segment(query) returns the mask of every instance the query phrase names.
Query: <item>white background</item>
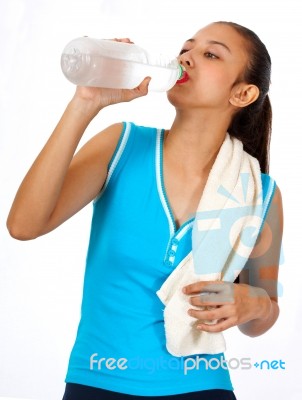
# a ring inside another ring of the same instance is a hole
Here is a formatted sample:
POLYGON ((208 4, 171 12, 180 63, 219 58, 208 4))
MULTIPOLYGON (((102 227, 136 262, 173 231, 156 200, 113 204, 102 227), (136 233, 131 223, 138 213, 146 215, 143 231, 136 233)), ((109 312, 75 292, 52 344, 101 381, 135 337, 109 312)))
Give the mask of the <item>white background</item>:
MULTIPOLYGON (((68 358, 74 339, 79 318, 85 258, 88 240, 91 211, 90 205, 54 232, 30 242, 20 242, 11 238, 6 231, 5 222, 13 198, 22 178, 50 134, 74 91, 74 86, 65 79, 60 69, 60 54, 66 43, 75 37, 86 35, 99 38, 130 37, 133 41, 149 50, 176 55, 185 39, 190 37, 201 27, 213 21, 229 20, 245 25, 255 31, 268 47, 273 63, 271 96, 274 113, 270 174, 275 178, 283 194, 285 225, 283 245, 285 260, 280 268, 280 299, 281 315, 275 326, 267 334, 254 339, 244 336, 235 328, 226 332, 228 348, 226 358, 250 357, 253 362, 264 360, 283 360, 287 369, 261 370, 254 368, 247 370, 231 370, 236 394, 239 400, 265 399, 302 399, 301 368, 299 364, 301 353, 301 272, 300 268, 301 230, 300 198, 301 166, 300 137, 301 133, 301 48, 302 34, 299 1, 233 0, 149 0, 72 0, 2 0, 0 4, 0 43, 1 47, 0 100, 0 327, 0 396, 22 397, 39 400, 56 400, 62 397, 68 358)), ((163 94, 154 93, 145 98, 106 109, 89 126, 83 142, 112 122, 128 120, 141 124, 168 128, 174 118, 174 111, 163 94)))

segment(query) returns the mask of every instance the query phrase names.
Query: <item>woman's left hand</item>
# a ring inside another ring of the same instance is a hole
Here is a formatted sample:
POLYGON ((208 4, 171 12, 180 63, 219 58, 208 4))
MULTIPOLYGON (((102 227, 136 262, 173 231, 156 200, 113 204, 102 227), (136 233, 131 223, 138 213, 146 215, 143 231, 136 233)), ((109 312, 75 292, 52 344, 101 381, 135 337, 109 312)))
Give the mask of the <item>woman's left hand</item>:
POLYGON ((221 332, 233 326, 240 325, 255 319, 266 319, 270 313, 271 302, 270 298, 265 290, 259 287, 255 287, 245 284, 237 284, 228 282, 216 281, 201 281, 187 286, 182 290, 186 295, 190 296, 188 300, 194 308, 190 308, 188 312, 190 316, 195 317, 198 321, 197 328, 203 331, 212 332, 221 332))

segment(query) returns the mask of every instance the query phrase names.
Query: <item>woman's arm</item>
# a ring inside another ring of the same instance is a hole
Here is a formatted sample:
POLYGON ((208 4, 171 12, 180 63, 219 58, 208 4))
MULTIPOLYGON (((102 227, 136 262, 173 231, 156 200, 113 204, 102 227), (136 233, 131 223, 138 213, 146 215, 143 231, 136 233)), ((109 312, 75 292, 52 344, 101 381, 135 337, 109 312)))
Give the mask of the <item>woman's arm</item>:
POLYGON ((277 319, 279 314, 278 297, 278 273, 282 239, 283 227, 283 214, 282 199, 280 189, 277 187, 263 228, 256 245, 244 269, 239 277, 239 282, 243 284, 247 284, 259 289, 260 294, 258 299, 259 317, 237 326, 241 332, 249 336, 257 336, 263 334, 273 326, 277 319))
POLYGON ((240 283, 220 282, 197 282, 184 288, 184 293, 190 296, 189 302, 196 307, 189 310, 189 314, 200 321, 197 328, 209 332, 219 332, 237 325, 244 334, 251 336, 257 336, 266 332, 277 320, 279 313, 279 308, 277 302, 278 272, 283 226, 283 215, 281 193, 277 187, 269 210, 263 230, 245 267, 240 276, 240 283), (217 321, 217 323, 211 325, 201 322, 204 320, 217 321), (198 310, 198 307, 204 307, 211 306, 211 310, 198 310), (200 293, 203 291, 209 293, 201 298, 200 293))
POLYGON ((135 90, 116 90, 95 88, 77 87, 75 95, 68 105, 63 115, 51 136, 26 175, 16 195, 7 220, 7 226, 10 233, 14 238, 21 240, 33 239, 52 230, 69 218, 92 200, 100 190, 106 178, 108 164, 116 146, 122 130, 121 124, 113 125, 94 137, 74 156, 78 144, 90 122, 103 108, 109 105, 131 100, 147 94, 149 80, 147 77, 135 90))

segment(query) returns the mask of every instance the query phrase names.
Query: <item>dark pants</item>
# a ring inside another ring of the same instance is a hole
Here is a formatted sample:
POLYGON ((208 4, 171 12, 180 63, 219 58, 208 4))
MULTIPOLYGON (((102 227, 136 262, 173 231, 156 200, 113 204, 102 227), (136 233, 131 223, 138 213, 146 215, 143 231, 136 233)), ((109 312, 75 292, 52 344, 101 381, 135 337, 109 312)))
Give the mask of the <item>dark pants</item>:
POLYGON ((177 395, 161 396, 138 396, 119 393, 96 388, 78 384, 67 383, 63 400, 137 400, 141 399, 154 400, 220 400, 236 400, 235 394, 231 391, 225 390, 208 390, 177 395))

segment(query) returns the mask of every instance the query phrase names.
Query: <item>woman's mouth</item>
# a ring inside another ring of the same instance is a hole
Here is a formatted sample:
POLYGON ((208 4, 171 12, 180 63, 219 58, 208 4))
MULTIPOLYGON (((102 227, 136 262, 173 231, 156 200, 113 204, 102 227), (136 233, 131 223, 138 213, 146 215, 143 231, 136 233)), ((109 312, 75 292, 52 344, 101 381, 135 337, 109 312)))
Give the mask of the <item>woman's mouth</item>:
POLYGON ((183 71, 183 73, 180 79, 178 80, 177 80, 176 84, 182 84, 188 81, 189 80, 189 76, 187 72, 185 71, 183 71))

